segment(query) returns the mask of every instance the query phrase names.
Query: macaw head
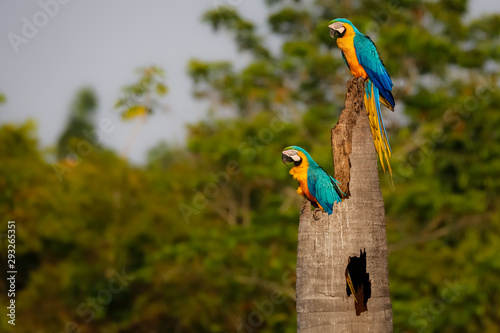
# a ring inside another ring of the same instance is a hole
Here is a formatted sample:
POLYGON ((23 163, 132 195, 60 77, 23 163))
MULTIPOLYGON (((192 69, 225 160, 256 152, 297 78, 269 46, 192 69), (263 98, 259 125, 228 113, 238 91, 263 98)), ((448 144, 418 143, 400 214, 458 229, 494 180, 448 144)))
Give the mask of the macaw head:
POLYGON ((347 35, 348 36, 349 36, 357 34, 361 34, 357 28, 348 20, 343 18, 339 18, 331 21, 329 25, 330 32, 330 36, 333 38, 342 38, 347 35))
POLYGON ((290 146, 285 148, 282 152, 282 160, 285 165, 297 167, 302 165, 303 162, 307 163, 307 165, 315 163, 310 156, 304 149, 297 146, 290 146))

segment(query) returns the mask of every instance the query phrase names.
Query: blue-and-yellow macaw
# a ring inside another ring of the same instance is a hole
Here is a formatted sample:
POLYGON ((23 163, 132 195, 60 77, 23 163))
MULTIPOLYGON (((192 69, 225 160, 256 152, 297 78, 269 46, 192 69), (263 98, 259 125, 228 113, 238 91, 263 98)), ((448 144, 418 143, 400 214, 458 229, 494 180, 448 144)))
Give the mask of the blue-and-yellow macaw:
POLYGON ((282 160, 285 165, 293 165, 289 173, 300 183, 297 192, 305 197, 315 206, 332 215, 334 204, 342 201, 341 197, 344 193, 339 189, 339 182, 325 172, 311 157, 304 149, 296 146, 291 146, 282 151, 282 160))
POLYGON ((382 117, 380 106, 380 102, 392 111, 394 111, 395 102, 392 93, 392 81, 382 61, 374 43, 370 38, 364 35, 347 19, 340 18, 331 21, 329 25, 331 38, 337 38, 337 44, 341 50, 343 58, 353 76, 365 78, 365 104, 368 114, 375 146, 379 158, 384 171, 385 171, 384 158, 392 175, 389 159, 391 156, 391 151, 382 117))

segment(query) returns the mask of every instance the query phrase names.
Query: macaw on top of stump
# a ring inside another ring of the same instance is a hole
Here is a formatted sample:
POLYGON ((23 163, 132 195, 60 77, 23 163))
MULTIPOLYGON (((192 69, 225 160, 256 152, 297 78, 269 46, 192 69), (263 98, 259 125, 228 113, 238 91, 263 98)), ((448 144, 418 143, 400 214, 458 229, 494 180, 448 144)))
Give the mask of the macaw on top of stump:
POLYGON ((347 19, 339 18, 331 21, 329 25, 331 38, 337 38, 337 45, 341 49, 343 58, 354 77, 362 77, 365 81, 365 104, 369 118, 372 133, 376 150, 380 160, 383 169, 385 172, 384 159, 387 162, 388 168, 392 176, 392 170, 390 166, 389 159, 391 156, 391 149, 388 140, 381 112, 380 103, 384 104, 389 110, 394 111, 395 102, 392 93, 392 89, 393 83, 382 61, 374 43, 369 37, 364 35, 347 19))

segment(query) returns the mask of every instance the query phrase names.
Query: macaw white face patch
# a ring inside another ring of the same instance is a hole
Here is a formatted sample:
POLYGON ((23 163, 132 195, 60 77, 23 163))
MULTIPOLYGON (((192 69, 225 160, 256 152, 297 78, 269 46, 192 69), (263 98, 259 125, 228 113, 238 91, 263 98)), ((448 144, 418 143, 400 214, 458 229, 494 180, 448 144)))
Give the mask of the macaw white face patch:
POLYGON ((296 161, 297 162, 301 160, 300 156, 298 155, 298 151, 294 149, 289 149, 291 150, 286 150, 282 152, 284 155, 288 156, 294 160, 292 161, 296 161))
POLYGON ((342 35, 345 32, 346 28, 344 27, 342 22, 335 22, 331 24, 330 23, 329 28, 335 31, 338 35, 342 35))

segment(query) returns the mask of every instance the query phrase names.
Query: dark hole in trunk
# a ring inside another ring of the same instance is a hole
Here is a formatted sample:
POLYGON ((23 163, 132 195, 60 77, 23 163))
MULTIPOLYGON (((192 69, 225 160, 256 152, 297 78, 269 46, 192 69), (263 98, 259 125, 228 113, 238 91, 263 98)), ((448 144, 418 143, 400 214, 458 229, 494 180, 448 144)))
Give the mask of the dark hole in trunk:
POLYGON ((366 250, 360 251, 360 256, 349 257, 348 264, 345 271, 346 283, 346 290, 348 298, 353 293, 354 299, 356 314, 358 317, 362 312, 367 311, 367 302, 371 295, 371 284, 368 273, 366 271, 366 250))

